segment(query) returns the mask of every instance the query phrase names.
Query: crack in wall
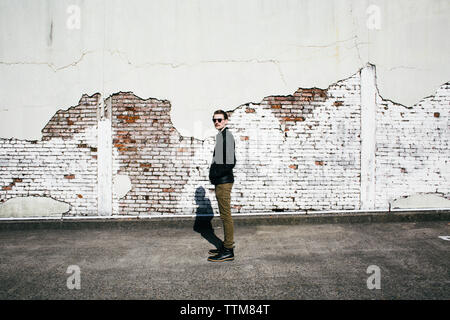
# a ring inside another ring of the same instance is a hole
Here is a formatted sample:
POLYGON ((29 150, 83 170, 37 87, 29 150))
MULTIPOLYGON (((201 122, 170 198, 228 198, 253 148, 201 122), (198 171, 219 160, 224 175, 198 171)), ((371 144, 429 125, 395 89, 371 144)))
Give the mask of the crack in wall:
POLYGON ((358 42, 359 38, 357 34, 357 32, 358 28, 357 23, 355 20, 355 15, 353 15, 353 9, 352 5, 353 5, 351 2, 350 7, 350 14, 352 18, 353 30, 353 31, 355 34, 354 38, 353 36, 354 41, 355 49, 356 47, 358 57, 361 65, 364 65, 364 63, 361 56, 359 45, 364 44, 370 44, 370 42, 369 41, 364 43, 365 42, 358 42))
MULTIPOLYGON (((105 49, 103 50, 92 50, 84 51, 78 59, 73 62, 58 68, 53 62, 44 62, 22 61, 14 62, 0 61, 0 64, 7 65, 45 65, 52 69, 55 72, 78 65, 84 58, 88 54, 99 52, 107 52, 112 56, 117 54, 126 61, 127 64, 136 68, 141 68, 149 66, 168 66, 172 68, 178 68, 184 66, 191 66, 206 63, 275 63, 279 69, 281 77, 284 83, 286 83, 279 66, 280 63, 284 62, 299 61, 297 60, 285 60, 281 61, 276 59, 259 59, 255 58, 249 59, 229 59, 207 60, 200 60, 194 63, 178 62, 169 62, 165 61, 159 62, 145 62, 138 65, 130 60, 127 53, 118 49, 105 49)), ((319 45, 307 45, 295 44, 290 46, 293 46, 303 48, 326 48, 335 46, 339 43, 344 43, 357 38, 356 35, 348 39, 340 40, 331 43, 319 45)), ((51 25, 49 38, 52 42, 52 23, 51 25)), ((356 44, 358 45, 365 44, 361 42, 356 44)))
POLYGON ((27 62, 23 61, 15 62, 8 62, 0 61, 0 64, 13 66, 14 65, 46 65, 50 68, 55 72, 66 69, 70 67, 73 67, 79 64, 84 58, 87 54, 90 54, 96 52, 93 50, 89 51, 87 51, 82 53, 80 57, 75 61, 69 64, 60 67, 56 67, 54 63, 50 62, 27 62))

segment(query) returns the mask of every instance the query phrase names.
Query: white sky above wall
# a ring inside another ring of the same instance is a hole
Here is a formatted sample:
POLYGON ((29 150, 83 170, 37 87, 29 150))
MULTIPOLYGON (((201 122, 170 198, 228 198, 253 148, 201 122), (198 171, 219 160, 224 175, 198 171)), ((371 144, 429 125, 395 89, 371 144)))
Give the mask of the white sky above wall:
POLYGON ((76 105, 83 94, 101 93, 105 98, 113 93, 131 91, 143 99, 151 97, 170 100, 172 105, 172 122, 181 134, 203 139, 216 133, 210 119, 215 109, 231 110, 246 102, 259 102, 264 96, 292 94, 299 87, 327 88, 331 84, 355 73, 368 62, 376 65, 378 90, 383 98, 409 106, 432 94, 442 84, 450 80, 450 39, 450 0, 387 0, 383 1, 305 0, 251 0, 241 1, 175 0, 157 1, 135 0, 40 0, 0 0, 0 138, 41 139, 41 130, 57 110, 76 105), (70 10, 72 4, 79 8, 79 29, 69 27, 77 25, 76 12, 70 10))

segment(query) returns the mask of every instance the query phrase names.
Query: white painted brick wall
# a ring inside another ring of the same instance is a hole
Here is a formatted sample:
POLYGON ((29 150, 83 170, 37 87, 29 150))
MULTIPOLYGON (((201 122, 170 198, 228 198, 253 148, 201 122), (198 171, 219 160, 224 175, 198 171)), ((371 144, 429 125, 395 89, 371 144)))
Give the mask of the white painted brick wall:
MULTIPOLYGON (((334 210, 359 209, 361 205, 361 160, 361 117, 361 71, 324 89, 299 89, 290 96, 268 96, 258 103, 248 103, 228 112, 230 116, 229 127, 235 138, 237 164, 234 170, 235 182, 232 192, 232 213, 280 210, 334 210)), ((120 92, 112 96, 112 176, 125 175, 131 180, 131 190, 121 198, 114 194, 112 198, 112 214, 130 215, 149 214, 187 214, 218 211, 214 190, 208 179, 209 167, 212 159, 215 135, 203 140, 181 136, 170 121, 170 104, 167 100, 150 99, 144 100, 131 93, 120 92)), ((0 202, 19 196, 45 196, 69 203, 71 207, 70 215, 97 215, 97 118, 99 93, 89 97, 84 94, 78 106, 57 112, 43 131, 42 141, 30 141, 14 139, 0 139, 0 202)), ((449 198, 449 119, 450 83, 438 87, 435 95, 425 98, 410 109, 376 96, 375 209, 387 209, 390 201, 401 196, 417 193, 437 193, 449 198)))
POLYGON ((0 180, 0 184, 4 189, 0 192, 1 199, 5 201, 11 198, 19 196, 43 196, 66 202, 72 206, 70 213, 76 215, 96 214, 97 202, 97 161, 92 157, 90 149, 76 147, 81 142, 86 143, 90 146, 96 146, 96 127, 88 127, 85 131, 75 134, 72 140, 64 140, 58 137, 47 141, 37 141, 35 144, 29 141, 13 139, 0 139, 0 180), (4 188, 14 182, 14 178, 22 180, 11 186, 11 191, 4 188), (32 161, 24 161, 20 158, 29 159, 32 161), (73 179, 65 178, 72 175, 73 179))
POLYGON ((381 209, 387 209, 390 201, 397 198, 417 193, 438 193, 449 199, 450 193, 450 166, 449 162, 450 156, 449 142, 450 132, 449 114, 450 110, 450 83, 446 83, 438 88, 433 96, 425 98, 410 108, 382 99, 378 94, 377 99, 378 108, 377 113, 377 123, 376 182, 376 205, 381 209))

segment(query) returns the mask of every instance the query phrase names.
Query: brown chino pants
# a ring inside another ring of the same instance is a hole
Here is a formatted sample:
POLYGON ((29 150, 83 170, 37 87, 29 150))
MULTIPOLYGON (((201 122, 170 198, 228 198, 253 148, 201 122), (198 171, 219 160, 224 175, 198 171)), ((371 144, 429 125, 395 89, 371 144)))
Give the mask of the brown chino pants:
POLYGON ((233 222, 231 214, 231 192, 233 183, 227 183, 223 184, 219 184, 215 186, 215 192, 220 214, 220 217, 223 223, 224 233, 224 247, 229 248, 234 248, 234 229, 233 222))

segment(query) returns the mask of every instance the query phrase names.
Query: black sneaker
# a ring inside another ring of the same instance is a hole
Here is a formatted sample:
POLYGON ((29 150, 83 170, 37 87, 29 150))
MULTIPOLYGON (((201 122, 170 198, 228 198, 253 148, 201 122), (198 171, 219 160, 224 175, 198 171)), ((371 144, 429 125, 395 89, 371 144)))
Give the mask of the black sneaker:
POLYGON ((221 249, 222 248, 217 249, 212 249, 207 252, 212 255, 216 255, 219 254, 219 253, 221 249))
POLYGON ((212 256, 208 258, 208 261, 215 262, 233 261, 234 259, 234 251, 231 247, 231 249, 227 248, 223 248, 223 249, 219 251, 217 255, 212 256))

